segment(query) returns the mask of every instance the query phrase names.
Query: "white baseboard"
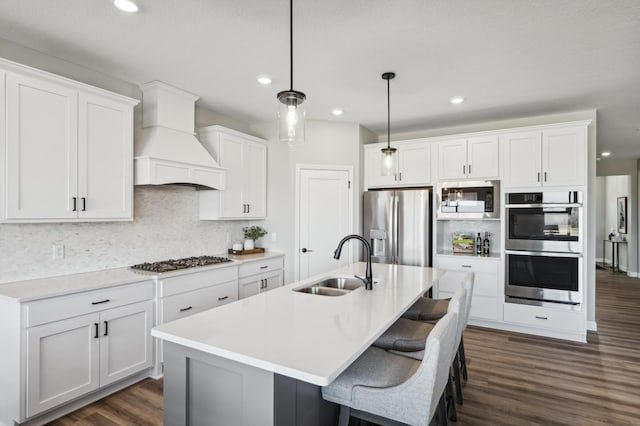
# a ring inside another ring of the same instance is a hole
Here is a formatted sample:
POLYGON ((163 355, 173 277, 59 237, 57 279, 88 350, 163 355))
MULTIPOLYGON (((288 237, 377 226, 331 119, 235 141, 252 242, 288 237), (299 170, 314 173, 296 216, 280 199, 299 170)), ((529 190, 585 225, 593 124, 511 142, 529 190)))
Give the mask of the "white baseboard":
POLYGON ((627 271, 627 276, 628 276, 632 278, 638 278, 640 277, 640 273, 638 272, 627 271))
POLYGON ((587 329, 588 331, 592 331, 597 332, 597 322, 595 321, 587 321, 587 329))

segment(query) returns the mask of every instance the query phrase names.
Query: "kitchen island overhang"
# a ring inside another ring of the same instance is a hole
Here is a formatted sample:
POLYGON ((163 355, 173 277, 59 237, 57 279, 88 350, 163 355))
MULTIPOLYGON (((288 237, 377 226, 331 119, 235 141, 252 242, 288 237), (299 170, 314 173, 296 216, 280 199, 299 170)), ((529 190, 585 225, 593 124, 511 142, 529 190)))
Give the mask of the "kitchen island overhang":
MULTIPOLYGON (((323 401, 316 401, 317 407, 309 405, 319 397, 319 387, 330 383, 359 356, 422 295, 430 289, 441 273, 436 269, 401 265, 373 264, 374 288, 370 291, 360 288, 343 295, 334 297, 302 293, 293 291, 326 277, 363 275, 366 263, 357 263, 352 265, 319 275, 243 300, 156 327, 152 332, 152 336, 165 340, 165 424, 197 424, 202 420, 224 419, 223 424, 288 424, 281 416, 295 416, 295 412, 322 410, 323 401), (300 391, 312 398, 300 407, 300 391)), ((318 411, 317 422, 322 417, 318 411)))

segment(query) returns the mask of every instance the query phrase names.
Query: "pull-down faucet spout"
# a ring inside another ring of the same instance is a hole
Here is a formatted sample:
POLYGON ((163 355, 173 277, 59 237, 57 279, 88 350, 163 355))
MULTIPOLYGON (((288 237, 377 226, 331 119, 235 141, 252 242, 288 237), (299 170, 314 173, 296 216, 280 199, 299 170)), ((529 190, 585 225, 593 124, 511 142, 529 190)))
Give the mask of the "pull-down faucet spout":
POLYGON ((359 235, 353 234, 344 237, 339 243, 337 248, 334 253, 334 258, 339 260, 342 248, 345 242, 351 239, 356 239, 362 242, 366 249, 366 255, 367 263, 366 267, 365 278, 355 276, 364 282, 366 290, 372 290, 373 281, 372 274, 372 264, 371 259, 372 251, 370 243, 364 238, 359 235))

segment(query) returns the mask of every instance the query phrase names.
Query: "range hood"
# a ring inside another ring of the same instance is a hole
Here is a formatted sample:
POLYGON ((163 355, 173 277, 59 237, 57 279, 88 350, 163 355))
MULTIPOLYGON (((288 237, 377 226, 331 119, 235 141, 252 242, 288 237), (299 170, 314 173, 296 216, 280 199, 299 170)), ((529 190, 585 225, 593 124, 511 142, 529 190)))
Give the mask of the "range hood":
POLYGON ((136 135, 134 159, 136 185, 188 184, 211 189, 224 190, 226 185, 226 172, 202 145, 195 136, 195 102, 199 97, 159 81, 153 81, 142 86, 143 97, 142 106, 142 130, 136 135))

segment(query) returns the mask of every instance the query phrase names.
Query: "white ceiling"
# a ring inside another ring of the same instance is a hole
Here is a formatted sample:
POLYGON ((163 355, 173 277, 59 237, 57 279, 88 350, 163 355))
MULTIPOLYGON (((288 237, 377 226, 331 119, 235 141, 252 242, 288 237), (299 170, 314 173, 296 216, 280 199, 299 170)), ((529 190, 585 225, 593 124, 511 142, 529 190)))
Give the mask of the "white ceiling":
MULTIPOLYGON (((640 0, 294 0, 294 89, 307 93, 307 116, 312 119, 357 122, 379 134, 386 134, 386 85, 380 73, 393 70, 398 75, 391 83, 391 134, 529 116, 590 109, 598 109, 598 151, 612 150, 612 159, 640 158, 640 0), (467 103, 452 106, 448 100, 455 95, 465 95, 467 103), (346 113, 338 119, 330 114, 333 108, 342 107, 346 113)), ((160 80, 202 96, 198 104, 241 121, 252 123, 275 119, 277 92, 289 88, 288 0, 141 0, 142 11, 130 16, 115 9, 109 0, 0 0, 0 37, 135 84, 160 80), (257 85, 256 75, 267 74, 275 81, 269 88, 257 85)))

